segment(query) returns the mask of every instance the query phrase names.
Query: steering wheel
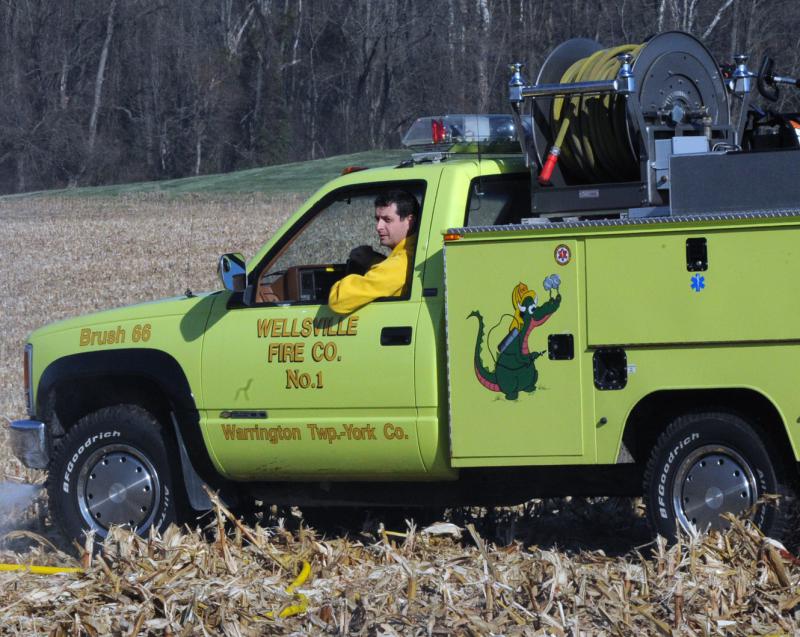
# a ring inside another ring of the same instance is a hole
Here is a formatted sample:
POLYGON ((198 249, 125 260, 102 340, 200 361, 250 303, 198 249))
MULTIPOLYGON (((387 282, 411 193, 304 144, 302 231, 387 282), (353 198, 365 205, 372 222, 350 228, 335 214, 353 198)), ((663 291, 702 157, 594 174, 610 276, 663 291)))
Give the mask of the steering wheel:
POLYGON ((345 276, 352 274, 364 275, 368 269, 364 267, 361 263, 349 256, 345 264, 345 276))
POLYGON ((362 245, 351 250, 345 265, 345 275, 354 274, 364 275, 376 261, 385 259, 385 255, 375 251, 370 245, 362 245))

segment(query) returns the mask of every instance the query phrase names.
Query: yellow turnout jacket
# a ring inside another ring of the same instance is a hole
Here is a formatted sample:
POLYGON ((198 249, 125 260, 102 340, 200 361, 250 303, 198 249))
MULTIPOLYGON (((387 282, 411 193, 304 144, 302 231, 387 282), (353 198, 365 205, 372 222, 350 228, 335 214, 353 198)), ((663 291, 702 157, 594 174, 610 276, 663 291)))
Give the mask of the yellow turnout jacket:
POLYGON ((378 298, 402 296, 407 290, 408 277, 409 271, 413 264, 413 256, 415 251, 417 235, 410 235, 398 244, 385 260, 373 266, 363 275, 351 274, 337 281, 331 289, 329 296, 329 307, 339 314, 348 314, 378 298))

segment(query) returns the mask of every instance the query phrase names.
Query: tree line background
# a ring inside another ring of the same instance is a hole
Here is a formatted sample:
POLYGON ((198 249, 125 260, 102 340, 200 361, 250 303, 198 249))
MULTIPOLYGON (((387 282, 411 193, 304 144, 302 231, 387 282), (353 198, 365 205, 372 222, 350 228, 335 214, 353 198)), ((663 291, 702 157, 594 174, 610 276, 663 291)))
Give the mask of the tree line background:
POLYGON ((800 2, 796 0, 20 0, 0 0, 0 193, 176 177, 221 172, 398 145, 403 131, 418 115, 451 112, 507 112, 506 87, 509 62, 523 61, 531 82, 551 48, 571 37, 591 37, 607 46, 638 41, 663 30, 680 29, 700 37, 721 63, 731 61, 734 53, 749 52, 754 71, 766 49, 776 57, 776 73, 800 74, 800 2))

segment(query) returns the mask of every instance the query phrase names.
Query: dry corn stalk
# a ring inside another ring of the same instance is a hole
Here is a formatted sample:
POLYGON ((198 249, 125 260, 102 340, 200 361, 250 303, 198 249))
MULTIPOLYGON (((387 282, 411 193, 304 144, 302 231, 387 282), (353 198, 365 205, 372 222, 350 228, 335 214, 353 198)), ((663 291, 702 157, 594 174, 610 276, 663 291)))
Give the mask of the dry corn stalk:
MULTIPOLYGON (((607 558, 601 551, 568 553, 517 545, 497 548, 480 536, 473 526, 464 542, 423 533, 378 533, 373 544, 345 538, 326 539, 305 528, 292 533, 281 527, 267 528, 246 526, 218 502, 212 526, 218 535, 210 541, 203 531, 171 528, 160 537, 140 538, 114 528, 101 551, 84 574, 37 577, 15 573, 1 574, 0 624, 8 631, 24 634, 137 634, 156 631, 175 634, 233 634, 298 633, 471 635, 488 633, 511 635, 639 634, 646 635, 701 634, 745 635, 770 633, 795 635, 800 629, 800 565, 745 522, 736 522, 729 531, 668 546, 658 541, 649 553, 607 558), (303 560, 310 562, 311 576, 295 590, 288 587, 303 560), (276 618, 283 612, 297 608, 297 593, 306 597, 308 604, 292 617, 276 618), (391 536, 405 536, 403 543, 386 542, 391 536)), ((22 556, 5 551, 1 560, 78 565, 43 542, 22 556)))

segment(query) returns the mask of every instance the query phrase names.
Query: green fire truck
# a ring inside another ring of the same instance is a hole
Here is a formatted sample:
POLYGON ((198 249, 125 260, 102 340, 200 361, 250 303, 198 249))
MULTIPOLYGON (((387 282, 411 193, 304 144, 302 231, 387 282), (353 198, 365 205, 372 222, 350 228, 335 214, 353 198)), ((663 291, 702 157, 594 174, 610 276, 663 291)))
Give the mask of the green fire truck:
POLYGON ((774 102, 780 87, 798 82, 775 74, 772 59, 752 73, 743 56, 721 67, 697 39, 678 32, 659 35, 642 44, 606 49, 593 40, 569 40, 552 51, 532 84, 514 64, 509 85, 510 115, 440 115, 417 120, 405 136, 411 157, 397 166, 348 172, 317 191, 249 261, 232 252, 218 262, 224 289, 101 312, 45 326, 31 334, 23 350, 28 417, 10 425, 14 452, 29 467, 47 469, 49 501, 54 519, 71 538, 90 528, 102 537, 113 523, 145 533, 210 507, 205 485, 229 498, 306 506, 506 504, 549 495, 643 495, 654 531, 666 536, 724 526, 721 513, 744 513, 772 535, 784 534, 800 456, 800 397, 794 372, 800 368, 800 184, 799 117, 756 107, 757 93, 774 102), (374 243, 373 201, 389 188, 411 192, 422 206, 407 295, 376 300, 347 317, 326 306, 330 287, 353 268, 348 256, 353 246, 374 243), (273 293, 268 302, 258 292, 266 285, 273 293))

